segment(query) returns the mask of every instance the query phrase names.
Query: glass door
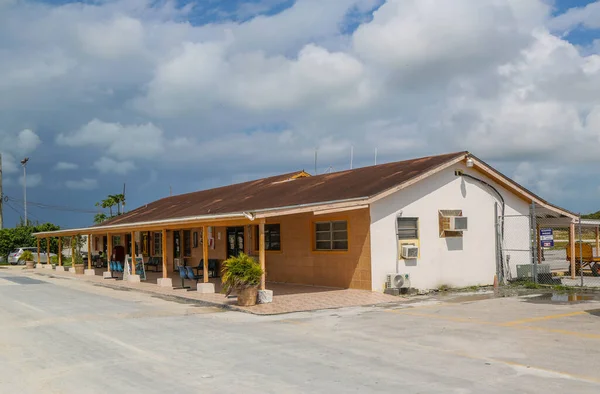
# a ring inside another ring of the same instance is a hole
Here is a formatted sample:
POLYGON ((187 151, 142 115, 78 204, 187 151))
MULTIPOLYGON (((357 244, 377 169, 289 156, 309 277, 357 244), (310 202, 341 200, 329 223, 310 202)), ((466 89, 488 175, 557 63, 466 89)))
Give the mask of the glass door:
POLYGON ((244 252, 244 227, 227 227, 227 257, 231 257, 238 256, 242 252, 244 252))

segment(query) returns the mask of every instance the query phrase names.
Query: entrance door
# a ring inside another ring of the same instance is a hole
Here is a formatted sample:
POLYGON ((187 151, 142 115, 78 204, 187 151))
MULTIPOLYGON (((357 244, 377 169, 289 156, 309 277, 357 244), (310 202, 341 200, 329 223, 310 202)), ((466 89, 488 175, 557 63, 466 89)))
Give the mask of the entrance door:
POLYGON ((227 227, 227 257, 231 257, 238 256, 242 252, 244 252, 244 227, 227 227))

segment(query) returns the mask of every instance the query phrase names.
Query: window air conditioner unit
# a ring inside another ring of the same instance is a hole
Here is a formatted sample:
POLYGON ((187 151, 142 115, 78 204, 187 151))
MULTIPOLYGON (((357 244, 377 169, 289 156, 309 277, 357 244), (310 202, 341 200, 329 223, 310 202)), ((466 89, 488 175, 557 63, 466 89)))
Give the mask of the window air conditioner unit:
POLYGON ((403 259, 414 259, 418 258, 419 253, 419 249, 417 246, 411 245, 402 245, 401 248, 401 255, 403 259))
POLYGON ((467 217, 459 216, 448 216, 443 218, 443 231, 455 231, 459 232, 466 231, 468 227, 467 223, 468 223, 467 217))
POLYGON ((393 288, 397 289, 406 288, 410 288, 410 278, 409 274, 390 273, 386 275, 386 288, 393 288))

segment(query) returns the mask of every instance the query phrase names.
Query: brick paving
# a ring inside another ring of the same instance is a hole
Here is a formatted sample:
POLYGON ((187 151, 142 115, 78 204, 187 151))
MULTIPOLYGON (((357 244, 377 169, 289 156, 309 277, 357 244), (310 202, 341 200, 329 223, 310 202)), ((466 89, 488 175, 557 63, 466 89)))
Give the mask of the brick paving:
POLYGON ((156 285, 156 278, 161 277, 161 273, 148 272, 146 281, 135 283, 112 279, 105 279, 101 276, 104 269, 96 269, 96 276, 78 275, 67 272, 54 271, 48 268, 37 268, 33 270, 25 270, 23 271, 50 276, 65 277, 114 288, 125 288, 168 297, 175 297, 214 306, 218 306, 260 315, 268 315, 356 306, 367 306, 388 303, 402 302, 402 298, 374 292, 362 290, 329 288, 267 282, 267 289, 274 291, 273 303, 244 307, 237 306, 235 296, 229 298, 220 293, 221 287, 219 278, 211 278, 210 282, 215 284, 216 294, 202 294, 195 291, 195 282, 185 280, 185 285, 191 287, 190 291, 183 289, 175 289, 181 286, 181 279, 177 276, 172 277, 173 284, 176 288, 164 288, 156 285))

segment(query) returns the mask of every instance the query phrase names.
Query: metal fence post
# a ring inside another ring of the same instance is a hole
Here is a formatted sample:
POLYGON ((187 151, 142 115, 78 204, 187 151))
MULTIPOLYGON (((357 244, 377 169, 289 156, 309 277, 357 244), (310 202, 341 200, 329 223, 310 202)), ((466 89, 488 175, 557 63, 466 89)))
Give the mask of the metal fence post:
POLYGON ((531 270, 533 278, 533 282, 538 284, 537 263, 537 228, 536 221, 535 204, 536 203, 532 202, 530 212, 530 224, 531 244, 532 270, 531 270))
POLYGON ((584 286, 583 269, 583 245, 582 230, 581 219, 581 215, 579 215, 578 225, 579 245, 579 250, 580 256, 579 260, 580 268, 580 284, 582 288, 584 286))
POLYGON ((494 221, 495 225, 496 245, 496 270, 498 282, 504 284, 503 279, 504 275, 503 274, 503 266, 501 248, 502 248, 500 236, 500 226, 498 214, 498 204, 496 201, 494 204, 494 221))

